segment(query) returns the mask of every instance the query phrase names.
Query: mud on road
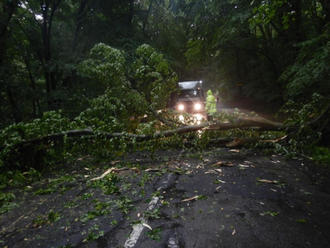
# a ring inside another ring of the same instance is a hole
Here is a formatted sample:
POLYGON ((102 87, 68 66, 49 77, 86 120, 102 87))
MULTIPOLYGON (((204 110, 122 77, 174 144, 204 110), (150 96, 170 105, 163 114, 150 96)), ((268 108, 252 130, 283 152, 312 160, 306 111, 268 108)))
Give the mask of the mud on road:
POLYGON ((258 154, 251 150, 232 150, 224 148, 214 148, 202 152, 185 150, 160 151, 153 155, 145 152, 140 152, 128 155, 117 161, 98 162, 88 156, 79 159, 70 165, 56 171, 39 181, 22 189, 11 189, 16 197, 11 204, 13 208, 0 216, 0 247, 150 247, 190 248, 221 247, 254 247, 330 247, 330 199, 329 190, 322 183, 322 175, 315 171, 313 163, 302 160, 287 160, 280 156, 258 154), (107 170, 111 172, 100 179, 90 180, 102 175, 107 170))

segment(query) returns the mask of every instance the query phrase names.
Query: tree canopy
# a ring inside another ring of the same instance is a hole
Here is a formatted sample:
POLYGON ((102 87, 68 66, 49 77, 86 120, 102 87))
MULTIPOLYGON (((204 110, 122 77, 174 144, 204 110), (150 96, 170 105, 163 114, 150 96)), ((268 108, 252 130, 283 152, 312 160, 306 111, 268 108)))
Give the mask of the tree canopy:
MULTIPOLYGON (((317 129, 326 138, 329 132, 326 128, 329 118, 323 117, 328 113, 330 93, 329 79, 330 45, 330 3, 326 0, 225 0, 221 1, 207 0, 80 0, 2 0, 0 4, 0 120, 3 142, 9 139, 10 130, 20 133, 24 122, 36 127, 49 117, 49 122, 63 118, 63 127, 51 131, 60 131, 72 127, 90 127, 105 131, 135 131, 142 125, 141 116, 155 116, 157 111, 165 107, 171 94, 175 89, 177 81, 203 79, 206 87, 218 92, 223 102, 246 98, 256 99, 269 105, 275 111, 283 107, 285 115, 296 115, 296 120, 308 121, 304 116, 319 117, 323 120, 317 129), (298 112, 308 105, 310 111, 298 112), (299 118, 296 113, 304 113, 299 118)), ((29 135, 25 133, 19 139, 24 139, 29 135)), ((53 124, 45 129, 50 132, 53 124)))

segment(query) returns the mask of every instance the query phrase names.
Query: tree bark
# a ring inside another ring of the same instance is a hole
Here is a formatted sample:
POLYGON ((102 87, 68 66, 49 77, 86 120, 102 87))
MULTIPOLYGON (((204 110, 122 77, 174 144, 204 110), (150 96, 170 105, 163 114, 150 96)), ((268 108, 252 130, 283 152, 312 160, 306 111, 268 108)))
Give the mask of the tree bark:
POLYGON ((30 87, 31 87, 33 93, 32 96, 32 102, 33 112, 33 116, 36 117, 39 115, 40 111, 40 107, 39 100, 36 96, 35 94, 36 92, 36 83, 34 78, 32 72, 29 60, 29 58, 25 56, 22 57, 24 57, 24 61, 26 66, 26 69, 28 73, 31 85, 30 83, 30 87))
POLYGON ((162 131, 158 131, 151 135, 138 134, 124 133, 126 132, 118 133, 113 133, 93 131, 92 129, 71 130, 63 132, 57 133, 52 134, 34 139, 24 141, 16 145, 19 147, 26 145, 34 145, 41 144, 47 142, 56 141, 63 138, 64 136, 69 137, 94 136, 99 136, 104 137, 108 139, 117 138, 124 138, 133 139, 140 142, 155 139, 170 137, 177 134, 183 134, 200 130, 204 129, 219 130, 239 129, 254 128, 258 128, 262 130, 282 130, 286 127, 282 123, 276 122, 271 121, 261 117, 247 117, 241 118, 232 123, 212 122, 206 122, 198 125, 184 126, 175 129, 162 131))
POLYGON ((330 1, 328 0, 320 0, 321 4, 322 4, 323 12, 325 15, 325 22, 323 23, 328 24, 330 23, 330 1))
POLYGON ((61 1, 62 0, 40 0, 40 6, 42 13, 43 21, 41 27, 41 31, 43 43, 43 62, 44 74, 46 83, 46 87, 48 107, 49 110, 54 109, 54 102, 51 98, 52 91, 56 90, 56 82, 55 71, 51 67, 52 62, 51 45, 51 38, 52 23, 54 15, 61 1))
POLYGON ((0 17, 0 66, 2 66, 4 58, 6 46, 6 42, 8 33, 8 27, 11 19, 14 13, 17 8, 18 4, 18 0, 13 0, 15 1, 6 1, 6 3, 3 3, 3 8, 0 12, 1 16, 0 17))
POLYGON ((7 87, 6 91, 10 106, 11 106, 12 112, 13 117, 15 122, 17 123, 22 121, 22 117, 21 112, 13 95, 12 90, 9 85, 7 87))

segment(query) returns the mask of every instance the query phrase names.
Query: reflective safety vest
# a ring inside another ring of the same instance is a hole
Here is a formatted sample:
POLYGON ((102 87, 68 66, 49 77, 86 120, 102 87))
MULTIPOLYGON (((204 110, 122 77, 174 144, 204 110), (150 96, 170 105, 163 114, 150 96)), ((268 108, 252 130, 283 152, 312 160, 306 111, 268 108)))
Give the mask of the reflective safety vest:
POLYGON ((216 100, 214 96, 213 95, 211 90, 208 90, 207 92, 206 103, 206 107, 205 105, 206 110, 209 115, 213 115, 217 112, 216 105, 216 100))

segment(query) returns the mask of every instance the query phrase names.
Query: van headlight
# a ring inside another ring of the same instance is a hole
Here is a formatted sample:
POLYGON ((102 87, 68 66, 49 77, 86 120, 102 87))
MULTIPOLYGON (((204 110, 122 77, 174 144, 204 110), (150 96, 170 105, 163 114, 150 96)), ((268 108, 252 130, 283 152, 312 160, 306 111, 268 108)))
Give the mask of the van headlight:
POLYGON ((178 104, 178 106, 177 107, 179 111, 183 111, 185 108, 186 107, 182 104, 178 104))
POLYGON ((198 111, 202 109, 202 104, 200 103, 195 103, 194 106, 194 110, 198 111))

